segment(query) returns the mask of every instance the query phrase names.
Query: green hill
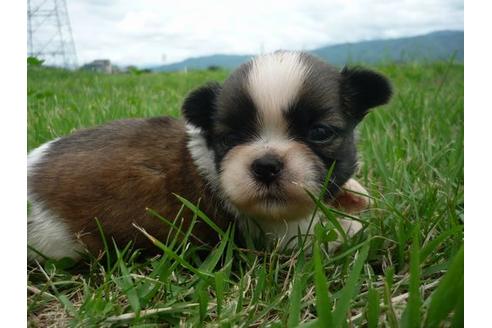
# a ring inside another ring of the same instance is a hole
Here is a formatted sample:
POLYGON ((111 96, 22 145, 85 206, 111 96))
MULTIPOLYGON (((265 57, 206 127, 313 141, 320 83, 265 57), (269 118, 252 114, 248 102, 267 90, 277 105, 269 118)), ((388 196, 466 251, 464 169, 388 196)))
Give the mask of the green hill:
MULTIPOLYGON (((387 61, 400 62, 407 62, 411 61, 426 62, 440 60, 446 60, 454 56, 456 62, 463 62, 464 54, 464 31, 440 31, 418 36, 393 39, 365 41, 354 43, 347 43, 329 46, 311 50, 308 52, 318 55, 330 63, 341 66, 348 63, 358 62, 367 63, 378 63, 387 61)), ((204 69, 215 66, 232 69, 251 58, 254 55, 236 55, 219 54, 187 59, 181 62, 150 68, 157 71, 175 71, 187 69, 204 69)))

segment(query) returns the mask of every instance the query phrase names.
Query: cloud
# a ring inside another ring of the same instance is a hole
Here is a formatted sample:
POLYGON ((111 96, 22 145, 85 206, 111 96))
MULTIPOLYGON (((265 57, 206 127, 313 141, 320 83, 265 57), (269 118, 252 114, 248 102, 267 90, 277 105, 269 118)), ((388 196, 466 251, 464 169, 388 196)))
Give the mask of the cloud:
POLYGON ((252 0, 237 2, 224 0, 212 1, 185 1, 131 0, 72 0, 68 4, 79 60, 82 63, 98 58, 108 58, 121 65, 135 64, 143 66, 162 63, 163 54, 168 62, 178 61, 186 58, 218 53, 251 54, 279 49, 309 49, 330 44, 372 39, 415 35, 443 29, 463 29, 463 1, 428 0, 402 1, 361 0, 341 1, 306 0, 302 1, 276 1, 252 0))

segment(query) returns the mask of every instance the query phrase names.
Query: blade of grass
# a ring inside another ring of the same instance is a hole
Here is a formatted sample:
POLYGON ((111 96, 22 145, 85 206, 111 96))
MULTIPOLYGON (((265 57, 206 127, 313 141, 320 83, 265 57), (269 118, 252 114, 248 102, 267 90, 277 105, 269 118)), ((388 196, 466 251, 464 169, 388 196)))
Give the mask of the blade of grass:
POLYGON ((94 218, 97 226, 103 243, 105 254, 106 254, 107 270, 111 270, 111 259, 108 245, 102 226, 100 222, 97 218, 94 218))
POLYGON ((224 237, 225 233, 222 229, 215 224, 210 218, 196 206, 192 203, 184 198, 176 194, 174 194, 181 202, 195 214, 204 221, 222 237, 224 237))
POLYGON ((464 293, 461 293, 454 309, 454 315, 451 323, 451 327, 456 328, 464 327, 464 293))
POLYGON ((332 210, 329 208, 313 194, 309 191, 310 190, 305 189, 308 194, 310 197, 315 203, 317 208, 320 209, 327 218, 329 221, 335 228, 342 237, 344 241, 347 241, 347 236, 345 231, 334 215, 330 211, 332 210))
POLYGON ((136 228, 141 232, 155 245, 163 251, 167 255, 173 259, 185 268, 200 276, 205 279, 207 277, 214 277, 209 273, 200 271, 194 267, 180 256, 157 239, 148 233, 142 228, 134 224, 135 229, 136 228))
POLYGON ((244 297, 245 279, 246 279, 244 275, 241 275, 242 278, 240 279, 239 283, 238 294, 238 298, 237 303, 235 309, 235 314, 239 314, 242 311, 243 307, 244 297))
MULTIPOLYGON (((334 327, 331 322, 333 322, 331 309, 332 307, 329 296, 328 283, 324 272, 324 268, 321 256, 320 246, 318 237, 322 237, 318 235, 313 245, 314 278, 315 287, 316 295, 316 310, 319 322, 319 327, 334 327)), ((316 229, 317 226, 322 229, 318 224, 315 228, 315 233, 321 229, 316 229)), ((321 232, 315 234, 319 235, 321 232)))
POLYGON ((231 231, 231 227, 229 227, 226 232, 223 239, 219 242, 219 244, 206 259, 199 268, 201 271, 206 272, 212 273, 212 272, 217 265, 220 259, 224 253, 224 251, 229 242, 229 238, 231 231))
POLYGON ((199 288, 196 292, 198 297, 199 303, 199 318, 200 318, 199 322, 199 326, 202 326, 207 314, 207 310, 209 302, 209 296, 205 286, 206 285, 202 285, 202 288, 199 288))
POLYGON ((371 283, 369 286, 368 293, 368 303, 366 313, 366 317, 368 328, 377 328, 379 319, 380 306, 380 302, 379 295, 376 289, 374 289, 371 283))
POLYGON ((215 287, 216 291, 217 307, 217 318, 220 319, 222 310, 222 306, 224 301, 224 291, 225 281, 224 272, 222 271, 217 271, 215 274, 215 287))
POLYGON ((441 244, 448 238, 462 232, 463 230, 463 226, 459 226, 452 228, 443 232, 438 236, 426 244, 420 251, 421 263, 424 263, 428 256, 441 244))
POLYGON ((306 284, 306 280, 302 272, 301 268, 304 268, 303 258, 300 258, 296 264, 289 300, 289 305, 288 316, 287 327, 297 327, 299 324, 301 308, 301 300, 303 296, 303 292, 306 284))
POLYGON ((431 295, 431 301, 426 316, 425 327, 438 327, 443 320, 447 318, 449 314, 460 300, 460 299, 464 293, 464 248, 462 245, 451 263, 448 271, 441 280, 438 287, 431 295))
POLYGON ((420 254, 420 224, 418 223, 414 226, 413 238, 410 255, 410 271, 409 294, 409 299, 405 310, 402 316, 402 320, 400 322, 402 328, 416 328, 421 326, 421 315, 420 310, 422 301, 419 288, 421 283, 420 254))
POLYGON ((369 249, 369 243, 367 243, 361 250, 357 257, 347 280, 346 281, 336 305, 335 309, 333 313, 333 327, 340 327, 344 324, 347 317, 348 312, 350 308, 350 303, 355 294, 359 288, 360 284, 359 279, 361 272, 363 266, 367 257, 369 249))
MULTIPOLYGON (((328 187, 333 171, 335 167, 335 162, 332 164, 328 170, 326 175, 320 192, 318 198, 320 200, 324 199, 325 196, 328 189, 328 187)), ((308 227, 306 231, 310 231, 313 226, 316 216, 319 207, 315 207, 315 208, 311 216, 311 218, 308 227)), ((301 241, 301 248, 304 249, 306 245, 308 238, 308 234, 306 233, 301 241)))
POLYGON ((59 302, 63 305, 65 310, 72 316, 76 316, 77 312, 74 305, 73 304, 68 298, 65 294, 59 293, 59 292, 56 287, 53 283, 50 277, 43 268, 40 263, 36 261, 36 263, 40 271, 46 279, 47 282, 50 287, 53 291, 59 302))
MULTIPOLYGON (((140 313, 141 317, 146 317, 163 313, 181 313, 186 310, 193 308, 199 305, 195 303, 187 303, 183 304, 174 304, 171 306, 159 308, 144 310, 140 313)), ((116 323, 116 322, 132 320, 136 318, 136 313, 125 313, 120 315, 108 317, 105 321, 108 323, 116 323)))
POLYGON ((396 242, 387 238, 380 236, 374 236, 367 239, 361 243, 354 246, 350 248, 336 256, 332 257, 329 258, 327 264, 330 264, 338 261, 353 253, 360 248, 366 245, 371 243, 372 240, 377 239, 381 239, 392 242, 392 243, 396 243, 396 242))
POLYGON ((121 273, 121 277, 114 277, 113 279, 117 285, 121 288, 123 293, 126 294, 129 303, 133 311, 138 315, 141 309, 140 302, 136 287, 124 260, 122 254, 118 249, 118 248, 115 242, 114 247, 116 252, 118 265, 120 269, 121 273))
POLYGON ((254 289, 253 294, 252 303, 257 303, 261 296, 263 292, 265 287, 266 275, 266 270, 264 264, 260 264, 258 270, 256 270, 257 274, 257 287, 254 289))
MULTIPOLYGON (((163 217, 158 213, 150 208, 146 208, 147 212, 148 212, 153 216, 154 216, 160 220, 167 225, 171 227, 170 232, 176 232, 174 235, 176 239, 180 234, 184 237, 183 240, 188 240, 190 234, 194 239, 200 243, 205 245, 206 243, 204 242, 193 234, 191 233, 193 229, 191 229, 194 225, 194 221, 195 217, 193 218, 189 228, 187 232, 182 231, 181 226, 181 224, 178 228, 174 222, 178 220, 182 213, 184 208, 184 204, 183 204, 180 209, 175 218, 173 222, 163 217)), ((167 241, 166 244, 168 244, 167 241)))
POLYGON ((390 327, 395 328, 399 327, 398 322, 393 306, 392 298, 391 297, 391 293, 393 285, 394 267, 388 267, 385 272, 384 293, 384 299, 386 307, 386 312, 388 323, 390 327))

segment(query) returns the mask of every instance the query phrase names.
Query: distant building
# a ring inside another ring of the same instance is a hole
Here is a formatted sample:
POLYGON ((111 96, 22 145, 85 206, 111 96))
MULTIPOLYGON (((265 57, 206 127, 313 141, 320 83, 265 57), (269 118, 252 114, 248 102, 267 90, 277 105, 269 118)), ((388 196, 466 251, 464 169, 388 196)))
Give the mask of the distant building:
POLYGON ((92 71, 96 72, 109 74, 113 73, 113 67, 109 59, 99 59, 91 62, 82 66, 81 69, 84 70, 92 71))

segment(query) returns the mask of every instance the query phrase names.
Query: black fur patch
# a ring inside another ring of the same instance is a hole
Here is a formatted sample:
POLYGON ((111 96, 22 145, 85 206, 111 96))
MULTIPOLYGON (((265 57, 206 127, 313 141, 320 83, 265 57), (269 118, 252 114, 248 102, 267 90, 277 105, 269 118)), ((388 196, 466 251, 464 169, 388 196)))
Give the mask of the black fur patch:
POLYGON ((392 89, 390 83, 383 75, 360 67, 350 68, 345 67, 341 73, 342 77, 341 84, 341 95, 342 101, 347 108, 349 113, 357 120, 362 119, 368 112, 371 108, 382 105, 388 102, 392 94, 392 89))
POLYGON ((220 100, 219 110, 215 113, 214 120, 214 127, 210 134, 209 147, 213 147, 215 154, 216 167, 220 168, 220 163, 229 150, 238 145, 254 139, 257 134, 258 125, 257 112, 252 100, 243 88, 239 88, 233 93, 224 93, 220 100))
POLYGON ((217 100, 217 110, 214 114, 214 125, 210 134, 209 147, 214 149, 217 167, 220 167, 220 163, 229 150, 236 145, 247 142, 253 139, 257 134, 259 126, 258 121, 258 113, 252 99, 247 90, 247 77, 252 63, 246 63, 236 70, 232 74, 225 82, 221 93, 217 100))
POLYGON ((322 120, 322 119, 331 108, 323 108, 323 104, 318 103, 313 99, 307 97, 303 97, 297 101, 297 103, 284 112, 284 116, 288 123, 289 133, 290 136, 296 139, 304 139, 307 135, 309 128, 314 124, 322 120))
POLYGON ((243 88, 238 88, 232 94, 230 93, 224 94, 220 99, 220 110, 217 111, 214 117, 215 123, 214 131, 216 134, 233 133, 239 136, 253 136, 257 131, 258 125, 257 110, 249 94, 243 88))
POLYGON ((220 84, 213 82, 209 82, 209 83, 191 92, 186 98, 182 107, 182 111, 185 118, 188 122, 204 130, 208 130, 212 127, 213 121, 213 115, 216 108, 215 103, 218 95, 219 95, 221 88, 220 84))

